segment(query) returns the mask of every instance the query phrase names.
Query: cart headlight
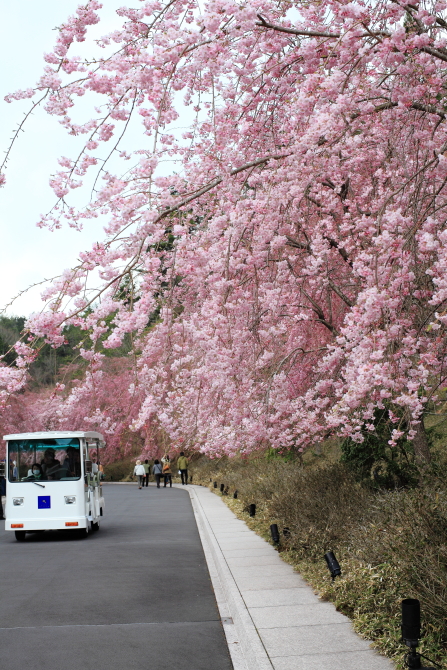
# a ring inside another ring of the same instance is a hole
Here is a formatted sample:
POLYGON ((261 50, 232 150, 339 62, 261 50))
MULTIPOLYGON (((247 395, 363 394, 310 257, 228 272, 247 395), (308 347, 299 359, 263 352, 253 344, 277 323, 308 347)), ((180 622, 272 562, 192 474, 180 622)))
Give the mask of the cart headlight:
POLYGON ((76 502, 76 496, 64 496, 65 502, 65 504, 75 504, 76 502))
POLYGON ((16 506, 22 506, 24 503, 24 499, 23 497, 19 497, 17 498, 13 498, 13 505, 16 506))

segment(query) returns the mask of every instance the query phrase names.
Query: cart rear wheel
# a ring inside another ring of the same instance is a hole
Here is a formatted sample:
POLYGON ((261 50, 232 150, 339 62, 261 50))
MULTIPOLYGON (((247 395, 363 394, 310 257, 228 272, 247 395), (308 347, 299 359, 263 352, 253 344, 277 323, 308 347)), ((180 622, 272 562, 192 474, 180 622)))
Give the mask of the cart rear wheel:
POLYGON ((25 540, 26 532, 27 531, 15 531, 15 537, 17 541, 23 541, 25 540))
POLYGON ((92 531, 95 532, 93 531, 98 531, 99 529, 99 523, 97 522, 92 522, 92 531))

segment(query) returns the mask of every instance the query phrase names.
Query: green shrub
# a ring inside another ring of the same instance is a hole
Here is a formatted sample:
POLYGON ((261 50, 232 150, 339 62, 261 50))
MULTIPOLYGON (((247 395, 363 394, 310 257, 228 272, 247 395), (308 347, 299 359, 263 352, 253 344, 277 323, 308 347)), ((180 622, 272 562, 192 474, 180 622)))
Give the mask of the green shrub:
POLYGON ((367 425, 373 425, 375 430, 369 430, 365 424, 361 431, 363 442, 356 442, 349 438, 343 441, 341 447, 342 455, 341 459, 356 475, 360 480, 366 480, 376 488, 385 488, 390 489, 405 486, 415 486, 418 481, 418 472, 414 462, 414 451, 412 443, 402 438, 396 441, 396 447, 389 444, 395 425, 390 419, 388 409, 386 408, 380 410, 376 408, 373 420, 367 425))
POLYGON ((104 465, 105 477, 106 481, 121 481, 125 480, 128 481, 130 480, 130 476, 133 472, 135 465, 135 457, 131 457, 116 462, 104 465))

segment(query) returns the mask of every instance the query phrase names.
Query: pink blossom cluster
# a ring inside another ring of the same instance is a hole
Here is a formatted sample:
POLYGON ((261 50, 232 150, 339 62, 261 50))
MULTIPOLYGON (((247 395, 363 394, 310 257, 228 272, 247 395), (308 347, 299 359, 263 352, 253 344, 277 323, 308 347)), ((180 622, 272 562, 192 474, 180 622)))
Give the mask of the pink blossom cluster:
POLYGON ((48 88, 47 111, 59 117, 69 133, 86 134, 85 148, 76 159, 63 159, 51 184, 61 203, 47 221, 56 228, 64 218, 77 227, 100 213, 108 217, 104 241, 80 256, 80 265, 51 288, 52 311, 30 320, 29 330, 57 345, 64 323, 82 323, 94 346, 107 334, 106 349, 120 347, 126 335, 132 337, 133 353, 127 357, 126 373, 118 374, 95 356, 83 383, 63 392, 58 421, 84 422, 121 435, 130 427, 148 446, 160 437, 212 455, 272 447, 300 449, 334 433, 361 440, 363 427, 372 425, 375 408, 389 407, 396 424, 392 444, 404 434, 399 416, 405 416, 413 438, 428 404, 446 384, 447 272, 447 134, 447 26, 444 3, 382 0, 316 3, 264 0, 160 0, 118 10, 122 25, 101 40, 104 46, 116 45, 115 53, 86 65, 71 59, 65 71, 62 65, 73 39, 84 39, 86 26, 97 21, 98 2, 90 2, 65 24, 37 89, 48 88), (66 203, 70 193, 91 170, 97 170, 97 188, 86 210, 77 211, 66 203), (98 100, 91 118, 75 127, 68 112, 86 92, 98 100), (130 163, 115 175, 95 156, 106 144, 130 163), (126 128, 131 121, 141 123, 141 148, 126 147, 126 128), (98 292, 87 300, 85 279, 94 268, 103 282, 98 292), (173 123, 181 127, 185 106, 194 110, 194 120, 179 134, 172 130, 173 123), (112 404, 94 399, 115 383, 119 388, 112 404), (156 171, 166 159, 178 162, 170 177, 156 171))

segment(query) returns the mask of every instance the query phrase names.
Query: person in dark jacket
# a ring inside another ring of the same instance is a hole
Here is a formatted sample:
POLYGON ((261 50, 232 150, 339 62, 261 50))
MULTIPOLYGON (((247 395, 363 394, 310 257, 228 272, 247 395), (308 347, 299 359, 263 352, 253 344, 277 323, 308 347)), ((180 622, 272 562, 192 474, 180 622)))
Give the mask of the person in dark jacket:
POLYGON ((4 520, 5 519, 4 514, 2 500, 2 496, 6 496, 6 480, 5 478, 2 474, 0 477, 0 520, 4 520))
POLYGON ((188 466, 189 462, 185 455, 183 451, 181 451, 177 461, 177 466, 180 472, 182 485, 187 485, 188 481, 188 466))
POLYGON ((160 488, 160 482, 162 475, 162 466, 157 458, 156 460, 155 458, 154 465, 152 471, 154 475, 156 480, 157 488, 160 488))
POLYGON ((143 466, 145 470, 145 476, 143 482, 143 488, 145 484, 147 488, 148 486, 150 474, 150 464, 148 459, 146 459, 143 464, 143 466))

